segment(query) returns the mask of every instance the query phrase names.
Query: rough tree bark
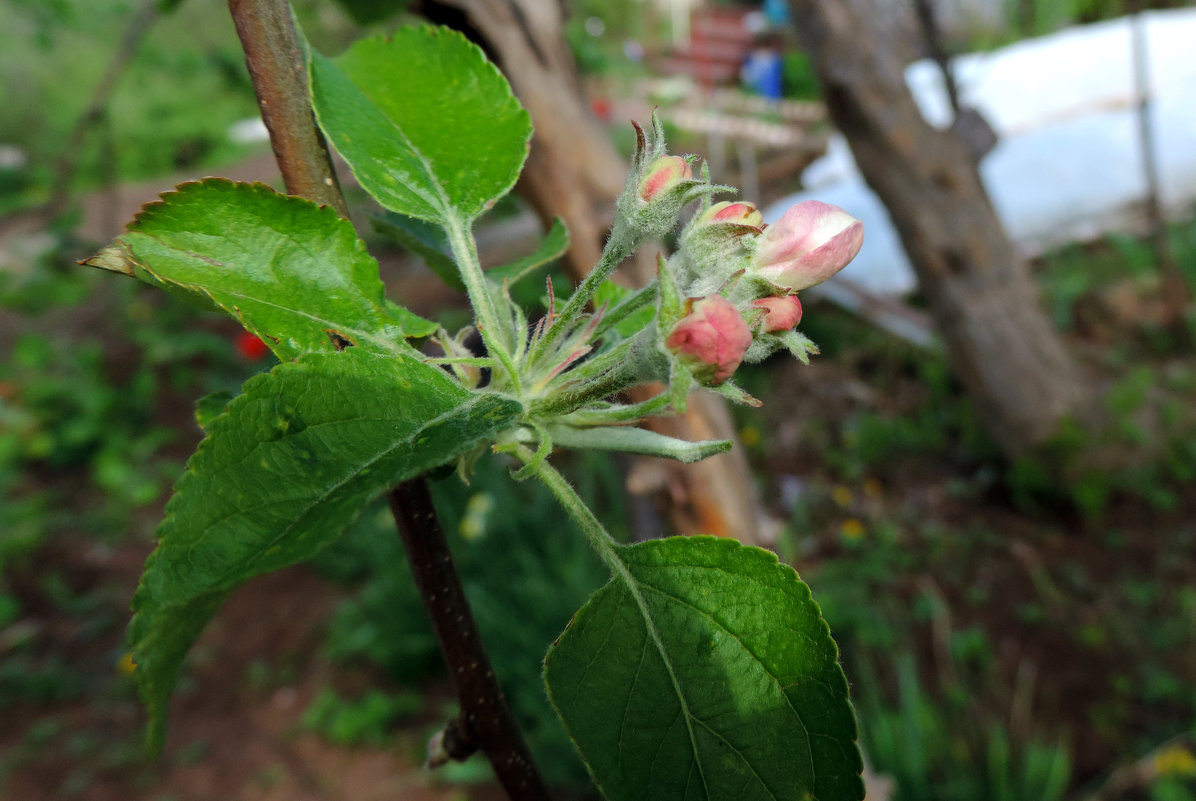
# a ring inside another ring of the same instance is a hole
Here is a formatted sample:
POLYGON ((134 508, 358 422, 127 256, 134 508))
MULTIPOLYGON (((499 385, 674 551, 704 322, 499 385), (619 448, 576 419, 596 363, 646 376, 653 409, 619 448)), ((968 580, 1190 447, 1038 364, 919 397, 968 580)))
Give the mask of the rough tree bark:
MULTIPOLYGON (((560 3, 541 0, 438 0, 421 4, 429 19, 460 29, 480 44, 500 67, 533 120, 536 135, 518 189, 545 222, 558 215, 564 219, 572 238, 567 265, 575 278, 581 278, 598 259, 612 218, 614 200, 622 190, 628 166, 585 105, 579 75, 564 38, 565 11, 560 3)), ((750 544, 761 544, 756 495, 741 448, 689 466, 665 461, 639 473, 638 490, 655 492, 667 508, 672 526, 679 532, 732 536, 750 544)), ((723 400, 704 392, 691 398, 689 411, 682 417, 648 420, 648 426, 683 439, 732 438, 735 429, 723 400)), ((654 276, 655 253, 644 247, 639 258, 623 269, 627 280, 640 286, 654 276)))
POLYGON ((1067 417, 1086 418, 1092 393, 1040 306, 1038 291, 994 211, 966 145, 953 133, 927 125, 904 81, 904 65, 874 22, 881 0, 790 0, 798 33, 819 76, 831 118, 848 140, 863 176, 888 209, 927 298, 955 372, 979 406, 991 434, 1009 457, 1023 456, 1052 437, 1067 417))

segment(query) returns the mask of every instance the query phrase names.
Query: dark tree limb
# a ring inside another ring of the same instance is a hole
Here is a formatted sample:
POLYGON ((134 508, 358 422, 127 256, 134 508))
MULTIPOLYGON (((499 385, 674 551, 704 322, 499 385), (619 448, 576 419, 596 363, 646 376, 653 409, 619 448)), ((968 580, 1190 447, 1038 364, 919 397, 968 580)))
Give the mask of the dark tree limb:
MULTIPOLYGON (((445 729, 451 736, 445 750, 454 758, 463 758, 479 747, 491 761, 497 777, 512 801, 548 801, 549 795, 501 691, 486 654, 438 519, 424 478, 408 480, 391 491, 389 501, 405 547, 411 570, 435 629, 440 648, 459 692, 462 714, 445 729)), ((333 207, 347 219, 348 212, 325 141, 314 121, 303 54, 287 0, 229 0, 229 7, 246 56, 247 63, 272 146, 288 192, 333 207)))
POLYGON ((492 763, 496 775, 511 799, 545 801, 550 798, 547 788, 535 767, 523 738, 510 713, 485 651, 435 511, 426 481, 421 479, 402 483, 391 492, 389 501, 400 531, 415 581, 434 627, 439 645, 456 686, 461 705, 461 715, 445 730, 466 741, 465 748, 457 738, 454 748, 461 749, 454 758, 474 747, 482 749, 492 763))
POLYGON ((932 0, 914 0, 916 13, 929 56, 939 68, 954 116, 958 118, 960 114, 960 105, 958 87, 948 54, 942 43, 942 37, 932 0))
POLYGON ((1049 442, 1068 418, 1083 422, 1089 417, 1096 392, 1041 308, 1038 290, 996 215, 969 149, 955 131, 940 131, 926 123, 904 80, 904 70, 886 34, 875 26, 884 0, 789 0, 801 39, 822 84, 829 113, 850 144, 863 178, 886 206, 925 293, 955 373, 980 408, 985 426, 1009 458, 1027 456, 1049 442))

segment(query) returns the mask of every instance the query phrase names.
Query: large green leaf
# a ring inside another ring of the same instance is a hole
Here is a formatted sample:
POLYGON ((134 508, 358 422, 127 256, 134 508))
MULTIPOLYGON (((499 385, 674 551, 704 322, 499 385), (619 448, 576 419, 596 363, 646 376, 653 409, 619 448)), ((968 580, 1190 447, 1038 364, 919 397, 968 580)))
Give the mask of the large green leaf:
POLYGON ((613 801, 726 801, 783 800, 856 801, 863 796, 855 721, 834 642, 806 585, 771 553, 724 539, 696 537, 658 540, 618 548, 616 576, 581 609, 548 654, 544 673, 552 700, 605 796, 613 801))
MULTIPOLYGON (((465 287, 450 253, 450 249, 444 229, 422 220, 389 212, 372 218, 371 223, 375 230, 393 240, 409 251, 421 257, 429 268, 449 286, 463 292, 465 287)), ((487 270, 487 277, 500 285, 506 282, 513 285, 560 257, 568 250, 569 235, 562 219, 558 217, 533 252, 513 262, 487 270)))
POLYGON ((532 253, 511 263, 499 266, 487 271, 488 277, 500 284, 505 281, 512 285, 533 273, 538 269, 563 256, 568 249, 570 241, 568 231, 561 217, 555 217, 550 229, 532 253))
POLYGON ((506 80, 475 45, 448 28, 417 26, 398 29, 392 37, 357 40, 344 54, 332 60, 310 50, 309 63, 313 103, 319 123, 335 148, 345 159, 363 188, 385 207, 399 213, 443 224, 450 218, 465 223, 477 217, 512 187, 526 158, 531 129, 530 117, 513 96, 506 80))
POLYGON ((309 354, 250 380, 222 414, 207 422, 206 435, 177 485, 133 603, 135 614, 129 635, 140 690, 151 714, 151 744, 161 745, 166 705, 186 651, 227 593, 245 579, 307 559, 334 540, 370 498, 391 485, 453 460, 509 426, 520 410, 518 402, 496 395, 470 393, 439 369, 407 357, 381 356, 353 346, 341 352, 309 354))
POLYGON ((386 300, 376 262, 357 237, 351 223, 338 217, 335 211, 296 197, 280 195, 265 185, 236 183, 217 178, 185 184, 143 208, 126 233, 87 264, 132 275, 150 283, 206 299, 236 317, 284 360, 309 351, 338 349, 349 344, 384 353, 415 353, 403 340, 405 336, 424 336, 436 331, 436 326, 386 300))

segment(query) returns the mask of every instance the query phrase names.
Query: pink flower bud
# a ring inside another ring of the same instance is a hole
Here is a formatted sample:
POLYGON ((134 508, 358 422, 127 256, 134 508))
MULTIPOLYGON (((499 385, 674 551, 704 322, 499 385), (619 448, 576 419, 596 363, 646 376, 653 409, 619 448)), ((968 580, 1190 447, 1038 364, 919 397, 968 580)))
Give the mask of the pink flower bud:
POLYGON ((689 313, 674 326, 665 343, 693 372, 696 378, 710 385, 717 385, 726 381, 736 370, 752 341, 752 335, 746 323, 733 304, 720 295, 711 295, 691 302, 689 313))
POLYGON ((645 201, 650 201, 659 194, 683 181, 693 179, 693 174, 690 165, 680 156, 665 155, 658 158, 647 167, 639 185, 639 197, 645 201))
POLYGON ((758 228, 763 228, 764 224, 763 217, 754 204, 746 201, 732 202, 726 201, 713 204, 694 221, 696 226, 706 225, 716 223, 730 223, 758 228))
POLYGON ((791 330, 800 322, 803 310, 799 299, 793 295, 760 298, 751 305, 765 309, 765 314, 762 320, 762 330, 766 332, 782 332, 791 330))
POLYGON ((821 283, 846 266, 857 255, 863 240, 863 224, 838 207, 818 201, 810 200, 796 204, 788 209, 778 222, 766 227, 760 239, 754 260, 754 273, 779 287, 795 291, 821 283))

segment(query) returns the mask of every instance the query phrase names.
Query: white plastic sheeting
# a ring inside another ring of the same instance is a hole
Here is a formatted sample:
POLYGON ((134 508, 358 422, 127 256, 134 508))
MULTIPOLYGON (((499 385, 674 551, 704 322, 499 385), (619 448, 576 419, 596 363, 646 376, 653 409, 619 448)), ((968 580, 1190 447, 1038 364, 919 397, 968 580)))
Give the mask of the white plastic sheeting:
MULTIPOLYGON (((995 206, 1011 237, 1028 252, 1131 227, 1146 192, 1134 94, 1132 18, 1127 17, 1028 40, 991 52, 961 56, 952 62, 963 103, 981 110, 1001 139, 981 165, 981 174, 995 206)), ((1162 206, 1171 213, 1184 213, 1196 200, 1196 9, 1145 12, 1141 18, 1147 50, 1152 120, 1162 206)), ((827 155, 809 167, 803 177, 806 190, 769 206, 764 212, 766 220, 775 220, 790 204, 810 197, 838 205, 865 222, 865 246, 843 275, 876 293, 903 294, 915 288, 916 280, 884 208, 859 175, 845 142, 837 135, 832 138, 827 155)), ((951 111, 937 66, 924 60, 909 66, 905 77, 927 121, 945 128, 951 111)))

